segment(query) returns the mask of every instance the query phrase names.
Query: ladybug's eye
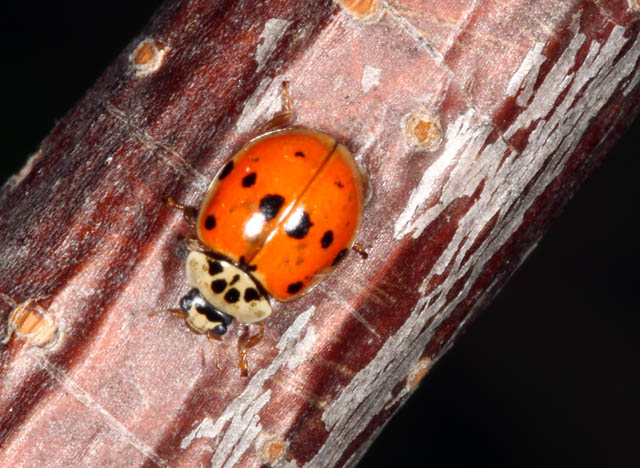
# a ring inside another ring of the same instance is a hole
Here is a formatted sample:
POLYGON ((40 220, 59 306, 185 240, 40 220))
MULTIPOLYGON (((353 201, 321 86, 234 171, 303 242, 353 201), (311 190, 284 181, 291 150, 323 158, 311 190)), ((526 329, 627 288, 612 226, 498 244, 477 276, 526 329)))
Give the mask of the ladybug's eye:
POLYGON ((227 327, 221 324, 217 326, 212 330, 214 335, 219 336, 220 336, 226 333, 227 331, 227 327))

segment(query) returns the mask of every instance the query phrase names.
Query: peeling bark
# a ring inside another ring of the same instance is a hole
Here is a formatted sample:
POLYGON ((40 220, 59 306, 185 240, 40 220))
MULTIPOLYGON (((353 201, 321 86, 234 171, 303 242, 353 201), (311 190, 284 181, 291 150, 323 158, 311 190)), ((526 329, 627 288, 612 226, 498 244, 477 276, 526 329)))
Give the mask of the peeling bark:
POLYGON ((256 9, 254 2, 189 2, 167 2, 78 105, 59 123, 24 169, 4 186, 0 195, 2 258, 0 262, 0 310, 4 318, 22 304, 20 317, 46 317, 46 328, 21 319, 1 351, 0 465, 7 466, 289 466, 350 466, 356 462, 387 419, 403 403, 468 322, 488 303, 535 245, 553 217, 601 159, 616 133, 636 110, 638 95, 638 23, 628 2, 473 2, 444 10, 439 2, 383 2, 375 14, 351 13, 335 3, 273 1, 256 9), (161 202, 167 195, 195 205, 220 164, 278 109, 281 81, 289 80, 296 104, 295 123, 329 132, 348 145, 369 176, 370 193, 360 240, 369 250, 366 262, 351 255, 330 278, 298 301, 275 305, 264 340, 249 353, 251 370, 247 379, 237 370, 236 334, 230 333, 219 346, 189 333, 174 317, 148 314, 174 306, 186 289, 182 267, 185 252, 176 238, 187 231, 180 218, 161 202))

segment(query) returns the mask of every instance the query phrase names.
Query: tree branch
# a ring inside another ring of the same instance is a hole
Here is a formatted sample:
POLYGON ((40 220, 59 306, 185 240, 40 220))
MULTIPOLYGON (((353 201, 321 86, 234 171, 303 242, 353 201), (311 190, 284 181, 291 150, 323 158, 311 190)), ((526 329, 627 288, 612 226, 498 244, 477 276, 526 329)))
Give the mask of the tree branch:
POLYGON ((441 2, 356 4, 357 14, 330 2, 271 1, 265 7, 238 0, 212 5, 211 1, 167 2, 83 99, 56 127, 24 169, 4 186, 0 196, 0 309, 15 332, 2 348, 0 432, 2 466, 230 466, 346 466, 357 461, 389 416, 402 404, 469 321, 490 301, 537 242, 552 219, 602 157, 616 134, 636 111, 639 49, 635 14, 628 3, 546 2, 475 3, 443 9, 441 2), (279 89, 283 80, 289 80, 296 106, 294 123, 326 131, 347 145, 367 172, 370 191, 360 240, 369 250, 366 262, 352 255, 331 276, 301 300, 275 305, 263 341, 249 351, 250 375, 244 379, 237 368, 236 345, 242 326, 216 346, 190 333, 175 317, 148 314, 175 306, 186 289, 183 271, 184 251, 177 239, 187 231, 179 216, 162 203, 168 195, 195 205, 222 162, 251 138, 253 131, 279 110, 279 89))

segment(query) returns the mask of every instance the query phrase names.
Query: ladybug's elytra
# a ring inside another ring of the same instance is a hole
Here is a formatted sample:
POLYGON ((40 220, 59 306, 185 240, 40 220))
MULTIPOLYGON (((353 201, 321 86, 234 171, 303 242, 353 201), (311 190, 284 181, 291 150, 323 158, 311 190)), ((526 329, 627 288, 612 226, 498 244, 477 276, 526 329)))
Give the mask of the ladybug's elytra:
POLYGON ((351 248, 361 223, 363 210, 364 179, 350 151, 328 134, 304 127, 289 127, 274 129, 289 122, 291 114, 291 101, 286 88, 283 97, 286 110, 263 126, 258 135, 224 164, 212 183, 198 210, 182 206, 169 199, 170 206, 183 210, 185 220, 195 228, 197 238, 188 239, 189 252, 186 263, 186 277, 192 289, 181 300, 181 311, 173 311, 184 318, 192 330, 215 338, 225 333, 233 319, 246 324, 261 322, 271 314, 270 296, 280 301, 286 301, 304 294, 330 272, 351 248))

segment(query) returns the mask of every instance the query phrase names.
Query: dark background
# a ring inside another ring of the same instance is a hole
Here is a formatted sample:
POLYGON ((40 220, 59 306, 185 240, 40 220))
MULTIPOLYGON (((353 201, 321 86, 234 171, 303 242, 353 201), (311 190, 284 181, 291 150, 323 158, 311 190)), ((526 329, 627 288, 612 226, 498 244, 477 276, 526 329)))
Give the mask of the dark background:
MULTIPOLYGON (((639 466, 640 376, 640 319, 637 296, 638 234, 635 217, 639 196, 640 165, 635 141, 640 129, 637 120, 568 206, 508 285, 445 357, 433 369, 411 400, 398 412, 360 464, 364 467, 382 467, 400 463, 411 466, 449 466, 536 467, 545 466, 615 467, 639 466)), ((0 184, 17 171, 62 116, 77 103, 102 72, 142 27, 161 2, 157 0, 94 2, 73 0, 4 7, 0 23, 2 51, 0 83, 2 150, 0 184)))

